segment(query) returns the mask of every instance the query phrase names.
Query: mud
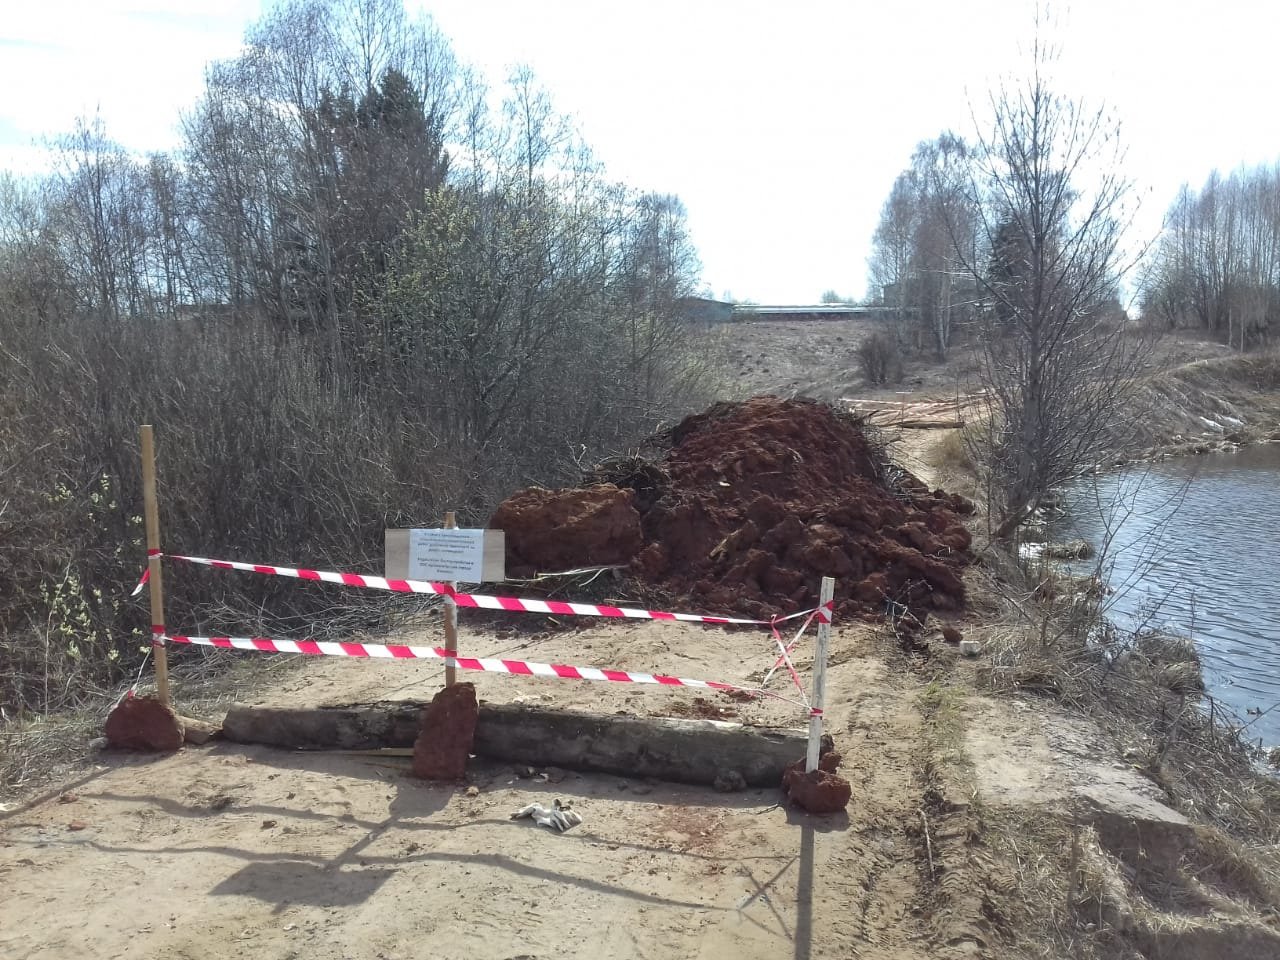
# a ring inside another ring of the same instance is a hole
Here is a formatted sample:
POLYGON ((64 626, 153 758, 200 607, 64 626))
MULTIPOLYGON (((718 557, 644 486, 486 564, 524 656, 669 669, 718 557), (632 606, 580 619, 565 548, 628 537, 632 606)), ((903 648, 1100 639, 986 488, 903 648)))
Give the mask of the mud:
POLYGON ((152 697, 126 697, 109 714, 105 725, 104 734, 111 748, 151 752, 173 752, 182 747, 184 740, 184 727, 173 710, 152 697))
POLYGON ((821 576, 835 576, 837 613, 847 616, 884 612, 895 604, 909 608, 921 622, 929 609, 956 610, 966 602, 961 572, 969 560, 970 536, 959 516, 973 509, 963 498, 928 489, 921 481, 887 464, 855 419, 814 401, 758 397, 741 403, 719 404, 672 429, 666 453, 654 463, 631 458, 601 465, 588 479, 611 483, 572 491, 523 491, 502 504, 491 524, 508 530, 509 568, 568 566, 625 562, 636 581, 675 603, 768 619, 814 605, 821 576), (639 519, 639 539, 630 520, 633 512, 639 519), (506 524, 515 520, 519 529, 514 537, 506 524))
POLYGON ((475 688, 472 683, 457 683, 439 691, 423 711, 421 728, 414 745, 413 770, 415 776, 432 780, 461 780, 466 774, 467 762, 473 746, 478 716, 478 705, 475 688))

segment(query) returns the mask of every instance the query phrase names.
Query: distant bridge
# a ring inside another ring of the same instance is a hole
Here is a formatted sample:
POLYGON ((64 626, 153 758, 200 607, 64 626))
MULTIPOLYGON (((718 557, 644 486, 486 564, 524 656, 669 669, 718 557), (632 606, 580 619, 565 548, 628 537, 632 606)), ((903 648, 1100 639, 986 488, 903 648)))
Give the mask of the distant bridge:
POLYGON ((678 304, 688 320, 706 323, 776 321, 826 321, 857 318, 885 321, 895 319, 902 314, 914 315, 915 310, 880 306, 860 306, 847 304, 777 305, 740 304, 698 297, 685 297, 678 304))
POLYGON ((731 318, 735 321, 778 321, 782 320, 821 321, 860 318, 875 320, 894 320, 903 312, 900 308, 877 306, 861 306, 841 304, 821 304, 817 305, 734 305, 731 318))

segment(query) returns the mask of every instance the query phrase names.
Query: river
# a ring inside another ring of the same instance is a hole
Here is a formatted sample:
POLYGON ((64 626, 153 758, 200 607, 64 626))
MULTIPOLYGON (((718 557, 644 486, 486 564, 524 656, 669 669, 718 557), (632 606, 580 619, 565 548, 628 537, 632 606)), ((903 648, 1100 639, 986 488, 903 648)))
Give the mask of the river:
POLYGON ((1235 453, 1173 459, 1114 474, 1102 475, 1077 489, 1069 499, 1070 529, 1055 534, 1081 537, 1099 546, 1110 540, 1108 581, 1117 591, 1110 599, 1112 617, 1121 627, 1145 623, 1193 637, 1199 652, 1209 693, 1249 724, 1250 738, 1280 746, 1280 538, 1280 443, 1245 447, 1235 453), (1261 718, 1248 713, 1262 709, 1261 718))

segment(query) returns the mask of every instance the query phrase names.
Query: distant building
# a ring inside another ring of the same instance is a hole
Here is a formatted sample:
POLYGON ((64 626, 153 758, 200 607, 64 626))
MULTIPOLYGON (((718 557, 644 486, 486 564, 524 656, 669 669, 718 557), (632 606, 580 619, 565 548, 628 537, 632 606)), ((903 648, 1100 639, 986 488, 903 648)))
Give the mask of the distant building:
POLYGON ((735 308, 733 303, 695 296, 681 297, 676 301, 676 305, 685 319, 690 322, 710 324, 728 322, 732 320, 735 308))

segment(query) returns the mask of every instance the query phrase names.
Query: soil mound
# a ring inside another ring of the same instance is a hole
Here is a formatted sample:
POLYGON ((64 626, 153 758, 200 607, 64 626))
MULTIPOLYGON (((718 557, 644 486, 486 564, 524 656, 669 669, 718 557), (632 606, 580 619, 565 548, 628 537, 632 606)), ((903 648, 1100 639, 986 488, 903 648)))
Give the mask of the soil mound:
POLYGON ((928 490, 917 479, 887 464, 863 431, 860 421, 815 401, 757 397, 741 403, 718 404, 705 413, 687 418, 669 433, 670 448, 656 464, 632 458, 605 462, 587 480, 608 485, 565 491, 524 491, 502 504, 491 524, 507 530, 509 563, 547 570, 568 566, 627 562, 634 578, 679 602, 716 612, 737 612, 764 619, 814 605, 821 576, 837 577, 836 608, 843 616, 885 611, 890 601, 908 608, 921 620, 928 609, 958 609, 966 599, 960 570, 969 560, 970 537, 957 514, 973 511, 964 498, 928 490), (639 518, 640 538, 619 518, 617 540, 601 525, 562 525, 560 518, 585 516, 602 491, 628 494, 627 507, 639 518), (510 518, 518 517, 522 529, 513 537, 510 518))
POLYGON ((848 780, 838 775, 837 771, 842 761, 841 755, 833 752, 826 752, 820 758, 818 768, 809 773, 805 773, 805 761, 801 760, 789 765, 783 774, 782 789, 792 803, 811 813, 822 814, 839 812, 848 806, 852 795, 852 787, 848 780))

